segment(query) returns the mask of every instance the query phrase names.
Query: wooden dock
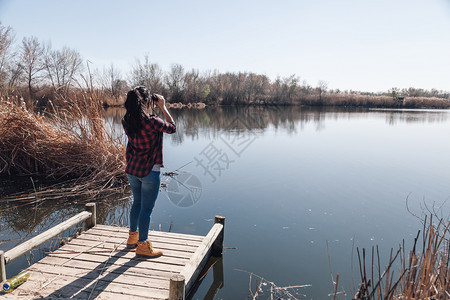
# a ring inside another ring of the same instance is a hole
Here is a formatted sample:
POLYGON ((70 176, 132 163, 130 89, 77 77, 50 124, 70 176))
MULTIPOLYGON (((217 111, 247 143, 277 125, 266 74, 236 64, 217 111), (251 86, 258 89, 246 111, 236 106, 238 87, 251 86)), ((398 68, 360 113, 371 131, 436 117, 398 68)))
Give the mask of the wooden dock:
POLYGON ((192 235, 168 232, 150 231, 149 238, 155 248, 163 250, 163 256, 155 258, 136 258, 134 250, 126 249, 126 241, 128 237, 128 228, 100 225, 95 225, 57 250, 50 253, 41 260, 27 268, 31 275, 27 281, 12 292, 2 296, 6 299, 34 299, 38 298, 57 299, 66 298, 89 299, 185 299, 194 286, 195 282, 211 255, 221 255, 223 245, 224 217, 216 217, 214 225, 207 236, 192 235))

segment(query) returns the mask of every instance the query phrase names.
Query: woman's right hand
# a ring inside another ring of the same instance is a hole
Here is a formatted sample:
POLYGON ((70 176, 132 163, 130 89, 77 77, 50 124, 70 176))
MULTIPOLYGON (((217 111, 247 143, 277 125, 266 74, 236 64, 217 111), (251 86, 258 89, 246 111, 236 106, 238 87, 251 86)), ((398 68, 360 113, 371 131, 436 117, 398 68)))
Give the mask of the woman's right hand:
POLYGON ((155 104, 159 106, 161 108, 163 108, 165 105, 165 100, 163 96, 158 94, 155 94, 158 99, 158 101, 155 101, 155 104))
POLYGON ((165 100, 163 96, 158 94, 155 94, 155 95, 158 99, 158 101, 155 101, 155 103, 161 110, 162 111, 167 122, 175 124, 174 123, 174 121, 172 117, 167 109, 165 105, 165 100))

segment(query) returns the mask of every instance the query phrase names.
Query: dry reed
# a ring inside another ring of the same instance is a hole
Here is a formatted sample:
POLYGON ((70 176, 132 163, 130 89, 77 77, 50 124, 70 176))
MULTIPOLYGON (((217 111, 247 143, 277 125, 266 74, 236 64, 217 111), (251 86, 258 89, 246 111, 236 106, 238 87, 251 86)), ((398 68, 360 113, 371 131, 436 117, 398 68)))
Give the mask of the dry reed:
POLYGON ((298 298, 295 296, 301 296, 305 297, 307 295, 301 294, 300 290, 311 286, 310 284, 300 285, 294 285, 281 287, 276 285, 274 282, 268 280, 261 276, 257 275, 252 272, 244 271, 246 270, 234 269, 237 271, 244 272, 249 274, 249 298, 251 297, 252 300, 260 299, 262 296, 266 299, 279 299, 281 300, 286 298, 287 299, 297 300, 298 298), (255 279, 256 285, 253 291, 252 283, 255 279))
POLYGON ((366 107, 371 108, 406 108, 410 109, 415 108, 439 108, 446 109, 450 107, 450 103, 449 99, 433 97, 406 97, 404 101, 400 102, 390 96, 380 95, 371 95, 335 93, 325 93, 320 99, 314 94, 303 96, 293 103, 296 103, 304 105, 319 106, 366 107))
POLYGON ((52 199, 66 198, 70 196, 85 196, 94 197, 105 191, 121 190, 125 181, 124 166, 125 162, 124 147, 119 138, 114 138, 108 131, 102 117, 102 104, 96 97, 95 93, 89 90, 61 97, 58 102, 64 104, 43 113, 38 113, 32 108, 26 106, 24 102, 16 98, 9 97, 1 99, 0 104, 0 175, 39 176, 57 183, 42 189, 5 197, 9 200, 18 200, 30 202, 52 199))
MULTIPOLYGON (((420 230, 414 241, 412 249, 407 256, 404 243, 403 243, 394 255, 392 248, 387 266, 381 274, 380 255, 378 247, 376 249, 372 248, 371 266, 366 264, 366 252, 364 248, 361 253, 357 248, 360 270, 361 280, 362 282, 353 299, 392 299, 396 300, 405 299, 450 299, 450 219, 438 218, 435 213, 430 213, 430 218, 426 217, 423 221, 422 241, 419 245, 420 230), (395 276, 395 264, 399 264, 399 268, 395 276), (378 269, 378 274, 376 274, 376 269, 378 269)), ((334 298, 337 299, 337 295, 335 291, 334 298)), ((335 288, 337 291, 337 281, 335 288)))

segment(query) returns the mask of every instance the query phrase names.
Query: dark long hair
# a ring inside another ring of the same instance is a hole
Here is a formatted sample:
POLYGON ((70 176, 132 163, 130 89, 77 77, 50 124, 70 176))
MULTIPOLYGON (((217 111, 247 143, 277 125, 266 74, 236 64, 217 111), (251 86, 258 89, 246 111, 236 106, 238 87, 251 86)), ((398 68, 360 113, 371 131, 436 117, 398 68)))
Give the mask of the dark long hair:
POLYGON ((143 110, 143 106, 149 101, 149 92, 146 87, 142 86, 138 86, 128 92, 125 103, 126 113, 124 117, 127 127, 127 131, 129 135, 133 135, 137 133, 141 129, 142 125, 142 119, 147 117, 143 110))

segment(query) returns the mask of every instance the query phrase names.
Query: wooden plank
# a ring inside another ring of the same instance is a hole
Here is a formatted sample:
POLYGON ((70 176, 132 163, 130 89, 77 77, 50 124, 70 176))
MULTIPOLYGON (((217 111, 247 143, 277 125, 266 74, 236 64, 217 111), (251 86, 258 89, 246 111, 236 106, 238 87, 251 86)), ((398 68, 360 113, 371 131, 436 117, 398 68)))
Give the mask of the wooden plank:
MULTIPOLYGON (((151 297, 150 295, 146 297, 136 296, 127 295, 126 293, 114 293, 106 291, 102 291, 101 294, 96 293, 92 295, 90 293, 81 291, 76 297, 70 299, 76 299, 83 300, 89 299, 102 300, 138 300, 142 299, 153 300, 165 300, 168 298, 159 298, 151 297)), ((1 299, 14 300, 25 300, 38 299, 42 297, 39 293, 31 291, 19 291, 19 293, 9 294, 2 295, 1 299)), ((48 298, 48 300, 55 300, 59 298, 48 298)))
MULTIPOLYGON (((155 235, 155 236, 168 234, 174 238, 188 239, 190 240, 203 241, 204 237, 200 235, 186 234, 170 232, 166 232, 154 230, 150 230, 149 233, 151 235, 155 235)), ((106 230, 117 232, 123 232, 127 234, 128 234, 129 230, 129 228, 125 227, 120 227, 107 225, 103 225, 97 224, 96 228, 106 230)))
MULTIPOLYGON (((190 253, 194 253, 198 247, 198 246, 185 245, 169 244, 162 242, 156 241, 152 241, 152 243, 155 247, 156 248, 169 249, 178 251, 182 251, 190 253)), ((97 242, 109 243, 109 242, 113 243, 116 247, 121 244, 125 245, 123 241, 124 240, 113 238, 108 238, 105 242, 105 239, 95 235, 89 235, 85 234, 87 235, 82 235, 77 238, 77 240, 90 241, 97 242)))
POLYGON ((146 288, 119 283, 117 278, 113 278, 107 276, 94 280, 64 275, 64 274, 56 276, 52 274, 47 274, 39 272, 30 271, 30 279, 21 286, 20 288, 10 294, 18 293, 19 290, 23 292, 34 292, 39 294, 33 296, 45 297, 64 298, 79 297, 80 292, 89 293, 89 295, 94 288, 94 296, 104 291, 112 293, 125 294, 136 297, 148 298, 149 297, 165 299, 168 297, 168 290, 164 289, 146 288))
POLYGON ((63 258, 70 259, 76 255, 77 255, 78 260, 87 260, 92 261, 97 260, 104 261, 109 260, 113 261, 118 259, 125 260, 133 260, 138 262, 143 260, 150 261, 155 264, 165 265, 172 266, 178 266, 182 267, 186 265, 186 261, 181 262, 174 260, 163 259, 163 256, 154 258, 136 258, 134 253, 128 252, 129 253, 122 252, 126 255, 115 256, 111 256, 109 259, 109 255, 101 255, 102 253, 95 254, 83 253, 82 254, 64 253, 62 250, 61 252, 53 253, 48 254, 49 257, 59 257, 63 258))
POLYGON ((106 269, 101 268, 101 270, 81 268, 77 267, 58 266, 36 263, 29 267, 28 270, 51 275, 58 275, 62 274, 67 276, 71 276, 79 278, 81 277, 85 279, 95 279, 101 276, 109 276, 117 278, 116 282, 129 285, 155 288, 162 289, 169 289, 169 281, 165 278, 149 277, 133 273, 126 272, 134 267, 118 266, 111 265, 110 268, 106 269))
MULTIPOLYGON (((149 241, 159 240, 163 240, 169 243, 176 244, 182 244, 199 245, 203 240, 196 239, 184 238, 180 236, 173 236, 169 233, 161 233, 155 234, 152 232, 149 233, 149 241)), ((96 227, 96 230, 90 230, 86 233, 92 234, 111 237, 122 238, 128 238, 128 233, 118 232, 103 230, 98 230, 96 227)))
MULTIPOLYGON (((140 296, 131 296, 126 293, 114 293, 102 291, 101 294, 95 297, 95 300, 140 300, 144 299, 151 300, 164 300, 168 299, 166 297, 162 298, 151 297, 153 296, 148 294, 145 298, 140 296)), ((88 293, 84 293, 84 292, 79 294, 81 300, 89 299, 90 296, 90 294, 88 293)), ((94 297, 91 297, 90 299, 94 299, 94 297)))
MULTIPOLYGON (((163 298, 145 297, 145 298, 137 296, 131 296, 124 293, 114 293, 103 291, 102 290, 101 294, 97 294, 91 295, 87 292, 81 292, 75 297, 70 299, 86 300, 91 296, 91 299, 100 300, 137 300, 141 299, 152 300, 160 300, 168 298, 163 298)), ((18 293, 2 295, 1 299, 12 300, 29 300, 42 298, 43 296, 40 295, 40 293, 31 291, 19 291, 18 293)), ((53 298, 45 298, 51 300, 55 300, 60 298, 51 297, 53 298)))
MULTIPOLYGON (((198 246, 185 245, 171 244, 161 243, 158 241, 152 241, 152 243, 155 247, 156 248, 169 249, 189 252, 194 253, 196 250, 198 246)), ((96 235, 91 235, 87 233, 83 233, 83 234, 76 238, 79 239, 87 239, 93 241, 101 242, 105 242, 105 237, 100 236, 96 235)), ((116 243, 116 246, 120 244, 125 245, 126 241, 127 240, 119 239, 121 238, 108 237, 106 241, 116 243)))
MULTIPOLYGON (((31 276, 35 275, 40 279, 38 280, 45 279, 44 284, 49 283, 65 282, 64 286, 71 285, 82 289, 92 284, 93 287, 96 283, 96 288, 103 284, 112 287, 110 290, 111 292, 124 290, 128 290, 130 295, 143 296, 147 294, 152 294, 164 297, 167 292, 167 288, 153 288, 137 286, 126 281, 126 279, 124 284, 123 276, 116 276, 116 274, 109 273, 104 276, 89 278, 84 277, 80 278, 76 276, 72 276, 64 274, 58 275, 44 273, 39 271, 37 272, 31 273, 31 276)), ((88 291, 92 290, 92 286, 88 291)))
MULTIPOLYGON (((121 258, 114 257, 108 260, 107 258, 98 255, 84 254, 77 255, 71 254, 64 255, 59 255, 56 257, 67 260, 66 261, 70 259, 78 261, 85 261, 97 263, 104 263, 124 265, 128 264, 132 261, 137 261, 139 266, 145 268, 145 267, 163 271, 178 273, 184 268, 180 265, 169 264, 157 262, 153 259, 145 259, 137 258, 133 257, 132 259, 126 258, 121 258), (75 258, 71 258, 75 256, 75 258)), ((46 263, 44 260, 55 256, 50 255, 39 261, 46 263)))
MULTIPOLYGON (((156 241, 164 242, 170 244, 186 245, 197 246, 201 244, 202 243, 198 241, 186 240, 178 239, 174 239, 169 236, 151 236, 150 234, 149 239, 151 242, 156 241)), ((93 235, 103 237, 106 239, 113 238, 121 240, 125 240, 129 237, 126 235, 120 236, 119 233, 114 234, 114 232, 101 231, 95 230, 88 230, 90 231, 84 233, 82 234, 93 235)))
POLYGON ((37 247, 43 243, 47 241, 61 233, 67 230, 73 226, 85 220, 91 216, 91 213, 84 211, 46 231, 36 236, 14 248, 10 250, 5 253, 5 263, 7 264, 17 258, 37 247))
MULTIPOLYGON (((192 255, 193 252, 192 248, 188 248, 189 251, 186 251, 186 248, 182 250, 172 250, 170 246, 165 247, 165 245, 162 246, 164 247, 157 247, 154 243, 155 248, 157 248, 163 250, 164 254, 164 256, 176 257, 189 259, 192 255)), ((75 245, 91 247, 99 243, 96 241, 89 240, 81 237, 72 240, 67 244, 70 245, 75 245)), ((117 247, 117 243, 115 243, 105 242, 100 248, 99 246, 100 249, 109 250, 115 249, 117 247)), ((157 242, 156 245, 160 246, 157 242)))
MULTIPOLYGON (((46 265, 59 266, 63 265, 69 267, 84 269, 88 269, 92 270, 97 268, 101 270, 103 269, 107 269, 112 266, 127 266, 127 264, 118 264, 117 261, 113 263, 102 263, 87 261, 77 260, 73 260, 69 261, 65 258, 53 257, 47 257, 39 262, 39 264, 46 265)), ((138 265, 134 266, 128 272, 145 276, 150 276, 160 278, 165 278, 169 279, 172 274, 177 273, 175 270, 162 270, 157 268, 153 268, 152 265, 146 264, 146 262, 140 262, 138 265)))
MULTIPOLYGON (((55 251, 47 254, 50 256, 55 256, 66 257, 66 254, 70 256, 76 254, 71 252, 76 252, 81 253, 84 251, 89 251, 88 254, 97 255, 107 257, 111 256, 113 259, 116 255, 120 255, 121 258, 128 258, 130 259, 135 257, 135 252, 128 249, 118 249, 118 251, 113 252, 113 249, 106 249, 99 247, 87 248, 89 247, 70 244, 68 244, 55 251), (105 250, 109 252, 102 252, 105 250), (101 252, 95 252, 96 250, 101 252)), ((151 258, 152 261, 160 262, 177 265, 183 265, 183 266, 187 263, 188 259, 184 258, 170 257, 172 256, 163 255, 159 257, 151 258)))
POLYGON ((179 273, 184 276, 186 281, 186 291, 189 292, 198 275, 206 263, 209 257, 211 252, 211 248, 213 244, 219 236, 224 228, 222 224, 216 223, 209 232, 202 243, 186 265, 184 269, 179 273))
MULTIPOLYGON (((172 244, 187 245, 197 246, 201 244, 202 241, 182 239, 183 238, 174 238, 170 236, 171 235, 167 233, 163 235, 157 235, 153 236, 152 234, 149 235, 149 239, 151 242, 155 241, 159 241, 168 243, 172 244)), ((88 231, 82 234, 98 235, 99 236, 119 238, 126 239, 128 238, 128 234, 123 233, 104 230, 99 229, 94 227, 88 231)))

